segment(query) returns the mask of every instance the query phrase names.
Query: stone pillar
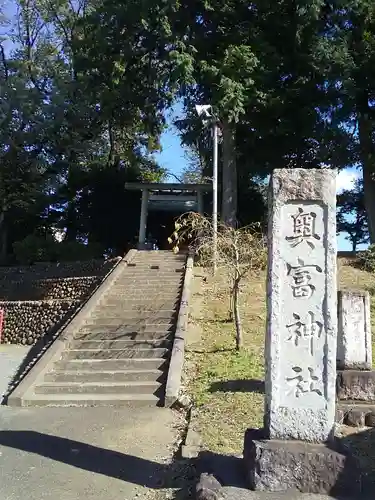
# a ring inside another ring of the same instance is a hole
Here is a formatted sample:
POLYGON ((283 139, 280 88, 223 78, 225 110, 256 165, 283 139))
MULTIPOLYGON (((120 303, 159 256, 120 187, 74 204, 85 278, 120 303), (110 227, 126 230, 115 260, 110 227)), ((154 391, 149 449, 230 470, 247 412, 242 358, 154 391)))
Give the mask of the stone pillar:
POLYGON ((364 291, 338 291, 338 334, 337 357, 337 367, 342 370, 372 370, 372 345, 370 315, 370 297, 368 292, 364 291))
POLYGON ((140 217, 139 240, 139 247, 140 247, 144 246, 146 238, 147 219, 148 211, 148 203, 149 193, 147 189, 143 189, 142 191, 141 212, 140 217))
POLYGON ((336 171, 325 169, 278 169, 273 172, 270 184, 269 197, 267 321, 265 352, 265 407, 264 430, 248 429, 245 435, 244 459, 249 487, 257 490, 282 491, 293 489, 309 493, 356 492, 360 489, 359 471, 351 457, 335 449, 334 435, 336 372, 337 329, 336 250, 336 171))
POLYGON ((335 414, 336 354, 337 324, 336 253, 336 171, 328 170, 283 169, 274 171, 271 181, 269 207, 270 212, 268 241, 269 251, 267 304, 268 311, 266 341, 266 376, 265 383, 266 395, 265 426, 270 439, 296 439, 312 442, 325 442, 332 436, 335 414))

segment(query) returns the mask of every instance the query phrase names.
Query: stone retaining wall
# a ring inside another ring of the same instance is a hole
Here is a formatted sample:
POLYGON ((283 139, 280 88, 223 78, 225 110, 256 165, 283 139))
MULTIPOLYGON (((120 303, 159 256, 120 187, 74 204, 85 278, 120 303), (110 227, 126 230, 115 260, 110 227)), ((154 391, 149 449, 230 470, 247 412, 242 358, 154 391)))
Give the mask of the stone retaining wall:
POLYGON ((33 345, 40 339, 45 336, 53 335, 62 324, 70 318, 81 302, 77 300, 52 300, 48 301, 10 301, 0 302, 0 309, 4 309, 4 316, 3 329, 1 335, 1 342, 9 344, 33 345))
POLYGON ((102 276, 86 276, 88 277, 70 278, 65 278, 45 279, 29 281, 20 280, 16 281, 3 282, 0 287, 0 301, 34 301, 59 299, 74 300, 83 300, 91 293, 102 280, 102 276))
POLYGON ((94 276, 105 276, 121 258, 115 258, 106 260, 102 259, 98 259, 87 261, 52 263, 36 263, 30 266, 22 266, 0 267, 0 287, 3 280, 17 282, 22 280, 31 281, 43 279, 62 278, 72 278, 94 276))
POLYGON ((4 316, 3 329, 1 335, 1 343, 29 345, 33 345, 41 340, 42 344, 48 342, 57 331, 70 317, 84 300, 86 300, 121 258, 95 260, 80 262, 48 263, 38 263, 32 266, 6 267, 0 267, 0 309, 4 309, 4 316))

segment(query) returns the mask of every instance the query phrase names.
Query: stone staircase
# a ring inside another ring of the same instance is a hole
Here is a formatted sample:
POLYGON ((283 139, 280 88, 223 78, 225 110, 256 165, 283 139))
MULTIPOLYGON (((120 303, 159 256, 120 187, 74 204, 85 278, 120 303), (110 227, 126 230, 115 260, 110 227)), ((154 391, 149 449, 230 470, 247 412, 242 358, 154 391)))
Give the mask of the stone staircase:
POLYGON ((62 332, 63 348, 56 348, 56 352, 48 362, 34 367, 37 373, 28 377, 8 398, 8 404, 28 406, 119 406, 136 404, 163 405, 170 355, 175 331, 184 276, 186 256, 160 251, 134 251, 131 261, 120 263, 115 271, 116 275, 103 287, 107 289, 101 293, 98 288, 99 298, 76 330, 70 326, 71 334, 62 332))

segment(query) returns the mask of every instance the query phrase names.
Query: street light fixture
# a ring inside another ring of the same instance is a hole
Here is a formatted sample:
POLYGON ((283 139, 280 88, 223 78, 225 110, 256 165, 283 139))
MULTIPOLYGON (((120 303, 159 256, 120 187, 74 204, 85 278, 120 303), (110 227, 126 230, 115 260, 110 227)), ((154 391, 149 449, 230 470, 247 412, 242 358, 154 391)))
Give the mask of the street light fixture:
POLYGON ((198 115, 202 120, 203 125, 205 126, 210 124, 212 126, 213 144, 213 207, 212 211, 213 231, 213 272, 216 273, 217 267, 217 227, 218 219, 217 215, 218 201, 218 139, 219 133, 218 120, 213 113, 211 105, 195 105, 195 108, 198 115))

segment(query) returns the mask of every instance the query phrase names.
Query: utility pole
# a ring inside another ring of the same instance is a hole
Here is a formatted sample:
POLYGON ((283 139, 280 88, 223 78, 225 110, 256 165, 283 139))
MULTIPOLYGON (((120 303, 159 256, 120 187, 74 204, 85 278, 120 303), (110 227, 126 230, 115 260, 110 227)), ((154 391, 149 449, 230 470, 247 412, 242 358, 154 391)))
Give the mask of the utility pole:
POLYGON ((204 125, 209 123, 212 124, 213 148, 213 176, 212 180, 213 188, 213 204, 212 213, 213 235, 213 272, 215 276, 217 269, 217 244, 218 222, 218 148, 219 126, 218 120, 212 113, 212 105, 197 105, 195 106, 198 116, 200 116, 204 125))
POLYGON ((217 269, 217 237, 218 215, 218 125, 216 120, 214 120, 212 129, 213 135, 213 208, 212 212, 213 228, 213 272, 215 276, 217 269))

